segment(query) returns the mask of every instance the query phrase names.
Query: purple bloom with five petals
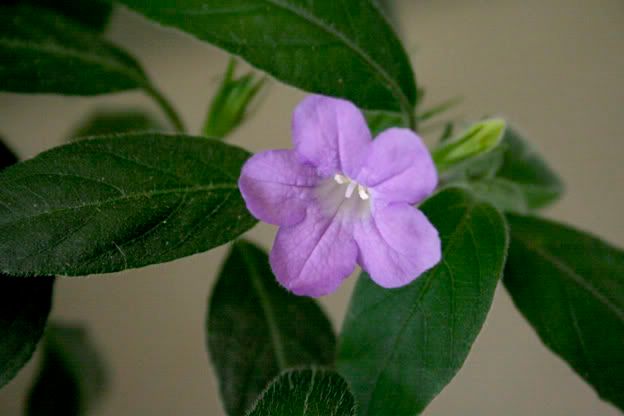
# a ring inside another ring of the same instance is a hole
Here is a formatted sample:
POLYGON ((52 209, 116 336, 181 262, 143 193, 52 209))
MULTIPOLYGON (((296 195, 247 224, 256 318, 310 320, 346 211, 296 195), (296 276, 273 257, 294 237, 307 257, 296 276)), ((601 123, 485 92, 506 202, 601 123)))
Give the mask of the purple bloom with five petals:
POLYGON ((271 266, 279 283, 296 294, 318 297, 334 292, 344 279, 350 275, 358 263, 379 286, 390 288, 406 285, 441 260, 441 244, 437 231, 421 211, 414 207, 433 192, 437 184, 437 173, 429 152, 420 138, 409 129, 393 128, 384 131, 373 141, 362 113, 351 103, 344 100, 315 95, 303 100, 294 111, 292 127, 294 150, 272 150, 256 154, 245 163, 239 181, 240 190, 251 213, 260 220, 280 226, 270 257, 271 266))

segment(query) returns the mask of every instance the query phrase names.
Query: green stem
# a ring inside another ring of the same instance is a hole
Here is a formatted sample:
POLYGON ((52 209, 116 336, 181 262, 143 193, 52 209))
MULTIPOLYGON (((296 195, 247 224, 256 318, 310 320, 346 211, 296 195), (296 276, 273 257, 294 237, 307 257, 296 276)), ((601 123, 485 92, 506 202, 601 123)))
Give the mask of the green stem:
POLYGON ((418 126, 416 116, 415 118, 414 110, 410 108, 404 110, 405 112, 409 128, 414 131, 417 131, 418 126))
POLYGON ((399 100, 401 107, 401 111, 403 115, 404 120, 407 125, 412 131, 416 131, 417 127, 417 120, 415 116, 415 111, 403 95, 400 97, 396 97, 400 99, 399 100))
POLYGON ((165 96, 157 89, 151 85, 147 85, 145 89, 147 94, 153 98, 161 108, 170 122, 177 132, 182 133, 186 132, 186 129, 182 120, 173 106, 165 96))

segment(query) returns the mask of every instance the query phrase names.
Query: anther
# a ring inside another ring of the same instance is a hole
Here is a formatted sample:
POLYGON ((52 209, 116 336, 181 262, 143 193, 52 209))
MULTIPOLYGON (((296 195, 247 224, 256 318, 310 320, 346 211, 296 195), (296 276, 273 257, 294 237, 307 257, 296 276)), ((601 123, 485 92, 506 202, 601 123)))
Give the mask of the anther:
POLYGON ((338 184, 344 184, 346 182, 346 178, 343 176, 339 174, 335 174, 334 179, 338 184))
POLYGON ((361 199, 363 200, 367 200, 369 199, 369 195, 365 188, 361 185, 358 185, 358 193, 361 199))

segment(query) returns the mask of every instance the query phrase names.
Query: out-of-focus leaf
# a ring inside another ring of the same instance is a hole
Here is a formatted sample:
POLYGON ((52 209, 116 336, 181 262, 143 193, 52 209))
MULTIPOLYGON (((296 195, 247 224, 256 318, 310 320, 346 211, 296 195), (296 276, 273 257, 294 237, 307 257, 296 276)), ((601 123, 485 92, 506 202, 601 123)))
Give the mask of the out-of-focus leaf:
POLYGON ((263 393, 252 409, 248 412, 246 416, 355 416, 357 412, 355 401, 345 380, 338 374, 329 370, 311 369, 290 370, 277 377, 263 393))
POLYGON ((25 0, 26 2, 52 9, 95 31, 100 32, 104 30, 107 25, 113 10, 113 2, 108 0, 90 0, 86 1, 68 0, 25 0))
POLYGON ((557 174, 550 168, 546 162, 516 130, 509 128, 506 132, 503 142, 506 146, 503 163, 496 175, 497 178, 512 182, 518 186, 525 195, 528 206, 532 209, 541 208, 557 200, 563 193, 563 184, 557 174))
POLYGON ((450 121, 445 123, 442 131, 439 138, 438 137, 438 142, 441 144, 445 143, 453 137, 455 126, 453 122, 450 121))
POLYGON ((101 398, 107 387, 108 381, 104 365, 87 331, 82 327, 51 324, 46 332, 42 363, 40 371, 30 391, 26 409, 26 415, 31 416, 78 416, 87 414, 101 398))
POLYGON ((54 277, 36 277, 30 278, 16 277, 0 274, 0 388, 9 382, 30 359, 44 331, 51 305, 54 277))
POLYGON ((417 120, 419 123, 427 121, 435 117, 444 113, 460 104, 462 100, 461 98, 452 98, 430 108, 423 111, 416 115, 417 120))
POLYGON ((453 184, 462 182, 471 189, 482 199, 493 204, 503 211, 523 214, 546 206, 554 202, 562 195, 564 188, 562 181, 540 156, 513 128, 507 127, 501 143, 495 151, 461 165, 441 177, 444 182, 453 184))
POLYGON ((564 225, 538 218, 508 215, 512 237, 504 282, 516 306, 535 329, 545 345, 562 358, 605 399, 624 411, 624 251, 590 235, 564 225))
POLYGON ((69 136, 70 140, 87 137, 101 135, 137 132, 158 131, 166 130, 159 121, 150 114, 142 110, 134 109, 121 110, 105 109, 101 109, 95 111, 77 126, 69 136))
POLYGON ((331 365, 334 359, 335 339, 331 324, 317 303, 313 299, 292 295, 277 284, 269 265, 267 254, 255 245, 244 241, 238 241, 232 247, 211 297, 207 323, 207 342, 212 360, 218 375, 225 408, 230 416, 242 416, 256 400, 259 394, 279 372, 291 367, 307 365, 331 365))
POLYGON ((38 275, 43 274, 80 275, 111 272, 168 261, 211 249, 235 238, 255 224, 255 219, 248 213, 237 186, 240 170, 249 153, 239 148, 202 137, 143 133, 105 136, 79 141, 49 150, 30 160, 16 164, 0 173, 0 270, 13 275, 38 275))
POLYGON ((52 93, 70 95, 87 96, 136 89, 142 89, 160 105, 178 131, 184 131, 183 123, 171 105, 150 81, 137 61, 127 53, 101 37, 98 33, 49 8, 33 6, 26 1, 15 4, 0 4, 0 90, 21 93, 52 93))
POLYGON ((92 95, 145 87, 149 82, 139 64, 131 57, 96 34, 47 8, 31 6, 25 3, 14 5, 0 5, 0 90, 24 93, 57 93, 71 95, 92 95))

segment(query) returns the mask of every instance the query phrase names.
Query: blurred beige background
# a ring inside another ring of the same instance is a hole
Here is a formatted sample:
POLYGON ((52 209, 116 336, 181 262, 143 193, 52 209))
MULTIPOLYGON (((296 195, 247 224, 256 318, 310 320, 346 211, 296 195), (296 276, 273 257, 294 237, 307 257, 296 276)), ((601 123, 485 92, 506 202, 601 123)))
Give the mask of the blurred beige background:
MULTIPOLYGON (((399 0, 400 27, 421 84, 426 86, 428 105, 459 94, 466 99, 453 113, 457 118, 470 120, 488 114, 503 114, 524 130, 569 185, 566 197, 546 214, 590 231, 624 247, 624 201, 622 152, 624 147, 624 3, 620 0, 399 0)), ((94 415, 223 415, 214 378, 204 346, 204 320, 206 299, 225 251, 221 248, 172 263, 105 276, 59 280, 56 288, 53 318, 86 322, 110 368, 113 386, 94 415)), ((560 360, 547 351, 513 307, 504 290, 499 290, 487 321, 463 369, 427 410, 425 415, 615 415, 619 412, 604 402, 560 360)), ((107 35, 136 54, 154 80, 177 105, 191 130, 197 132, 205 115, 207 103, 227 62, 225 53, 174 31, 162 30, 123 10, 117 12, 107 35)), ((137 92, 97 98, 72 98, 0 94, 0 132, 25 159, 62 142, 73 125, 98 105, 136 104, 160 114, 149 100, 137 92)), ((252 150, 289 146, 289 113, 304 94, 273 81, 260 109, 234 136, 231 141, 252 150)), ((0 394, 0 416, 21 415, 23 398, 34 374, 36 358, 0 394)), ((322 300, 339 329, 352 287, 352 281, 335 294, 322 300)), ((248 236, 270 248, 274 228, 260 225, 248 236)))

